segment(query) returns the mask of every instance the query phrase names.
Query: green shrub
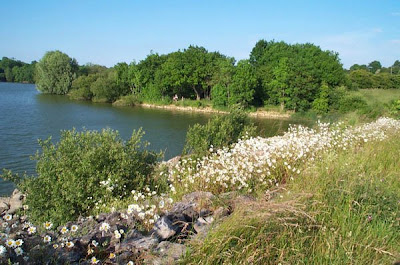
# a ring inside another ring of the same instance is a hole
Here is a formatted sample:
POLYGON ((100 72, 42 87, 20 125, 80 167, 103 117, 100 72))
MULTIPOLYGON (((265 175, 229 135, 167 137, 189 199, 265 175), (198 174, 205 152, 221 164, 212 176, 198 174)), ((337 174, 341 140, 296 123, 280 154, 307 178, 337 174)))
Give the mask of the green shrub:
POLYGON ((100 132, 85 130, 79 133, 75 129, 70 131, 62 131, 60 141, 54 145, 50 139, 38 141, 43 151, 37 153, 34 158, 37 162, 36 168, 37 176, 25 178, 18 185, 26 195, 26 203, 29 207, 29 215, 33 220, 38 222, 51 221, 56 224, 61 224, 75 219, 81 215, 89 215, 95 212, 96 208, 128 196, 133 189, 140 189, 146 186, 152 187, 156 185, 155 181, 150 175, 160 155, 145 150, 147 143, 141 143, 142 131, 134 131, 130 140, 126 142, 121 139, 118 132, 108 129, 100 132))
POLYGON ((354 111, 367 107, 368 104, 367 103, 361 96, 353 95, 346 95, 348 96, 344 96, 339 102, 339 111, 343 113, 354 111))
POLYGON ((390 114, 391 114, 395 116, 399 116, 400 114, 400 99, 396 99, 398 100, 394 100, 389 104, 389 108, 390 114))
POLYGON ((236 142, 247 134, 250 136, 254 136, 257 128, 252 124, 247 116, 244 112, 236 110, 227 115, 221 116, 216 116, 209 120, 209 122, 205 125, 196 124, 190 127, 186 136, 186 140, 183 152, 183 154, 195 154, 201 156, 207 154, 210 147, 219 148, 230 145, 236 142))
POLYGON ((214 109, 215 108, 219 108, 228 106, 228 96, 227 89, 223 86, 219 84, 217 84, 212 88, 211 93, 212 101, 214 109))
POLYGON ((120 106, 133 106, 138 105, 142 103, 138 98, 136 95, 131 94, 122 97, 118 100, 113 103, 113 105, 120 106))

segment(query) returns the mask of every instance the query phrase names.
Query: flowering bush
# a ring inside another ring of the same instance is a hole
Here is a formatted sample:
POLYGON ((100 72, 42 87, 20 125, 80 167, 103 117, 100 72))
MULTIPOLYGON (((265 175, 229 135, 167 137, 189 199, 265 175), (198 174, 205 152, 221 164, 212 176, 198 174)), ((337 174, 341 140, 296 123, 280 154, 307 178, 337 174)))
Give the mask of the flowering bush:
POLYGON ((361 145, 365 142, 384 139, 390 131, 400 130, 400 122, 392 119, 381 118, 374 122, 357 127, 346 127, 340 123, 331 125, 327 123, 318 123, 317 129, 310 129, 302 126, 292 127, 282 136, 267 138, 256 137, 245 140, 241 140, 230 148, 223 148, 200 159, 194 159, 190 158, 181 160, 179 164, 169 170, 169 180, 171 184, 171 191, 181 194, 196 190, 209 191, 215 194, 235 190, 244 191, 265 190, 274 185, 278 185, 285 182, 298 175, 303 164, 310 160, 314 160, 323 152, 338 150, 346 150, 353 146, 361 145))
POLYGON ((230 145, 237 142, 241 138, 247 135, 251 136, 255 135, 256 128, 249 120, 249 119, 245 113, 239 110, 236 110, 225 116, 217 116, 213 118, 205 125, 196 124, 189 128, 187 135, 183 153, 187 154, 191 153, 199 156, 206 155, 208 152, 210 147, 219 148, 230 145))
POLYGON ((79 133, 75 129, 70 131, 62 131, 61 140, 56 144, 51 143, 50 139, 40 142, 43 151, 36 155, 37 164, 36 168, 37 176, 23 179, 19 186, 26 195, 26 203, 29 207, 28 213, 34 221, 44 222, 51 219, 56 225, 75 219, 80 215, 90 215, 97 204, 105 204, 115 199, 122 199, 130 195, 129 191, 146 186, 153 187, 155 180, 149 177, 157 160, 160 155, 145 150, 146 143, 141 143, 142 131, 133 132, 131 139, 125 143, 117 132, 109 129, 98 132, 85 130, 79 133))

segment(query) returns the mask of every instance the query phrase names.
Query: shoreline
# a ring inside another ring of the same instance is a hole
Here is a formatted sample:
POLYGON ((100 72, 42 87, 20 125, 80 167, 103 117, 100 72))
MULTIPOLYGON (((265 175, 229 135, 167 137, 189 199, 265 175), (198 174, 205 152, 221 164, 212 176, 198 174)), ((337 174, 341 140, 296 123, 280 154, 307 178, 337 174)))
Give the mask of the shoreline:
MULTIPOLYGON (((226 111, 218 110, 208 107, 202 108, 177 106, 172 104, 168 105, 160 105, 145 103, 134 105, 138 107, 149 108, 172 110, 183 111, 187 112, 210 113, 223 114, 227 114, 230 112, 226 111)), ((258 110, 255 112, 251 112, 247 114, 251 117, 257 118, 274 119, 283 119, 288 120, 292 116, 288 113, 282 113, 271 111, 264 111, 258 110)), ((117 105, 111 104, 115 107, 117 105)))

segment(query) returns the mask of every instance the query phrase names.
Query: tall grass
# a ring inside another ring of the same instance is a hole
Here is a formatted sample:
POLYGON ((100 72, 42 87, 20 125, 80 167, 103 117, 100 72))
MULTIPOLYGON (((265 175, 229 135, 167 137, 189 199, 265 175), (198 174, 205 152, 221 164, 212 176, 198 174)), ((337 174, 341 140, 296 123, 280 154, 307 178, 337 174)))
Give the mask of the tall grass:
POLYGON ((280 188, 275 199, 269 200, 271 193, 255 202, 242 204, 231 216, 212 229, 203 242, 192 242, 191 251, 184 259, 183 264, 391 264, 400 258, 400 172, 398 168, 400 164, 400 136, 396 134, 381 142, 371 142, 363 146, 344 151, 326 153, 310 167, 302 171, 299 177, 280 188))

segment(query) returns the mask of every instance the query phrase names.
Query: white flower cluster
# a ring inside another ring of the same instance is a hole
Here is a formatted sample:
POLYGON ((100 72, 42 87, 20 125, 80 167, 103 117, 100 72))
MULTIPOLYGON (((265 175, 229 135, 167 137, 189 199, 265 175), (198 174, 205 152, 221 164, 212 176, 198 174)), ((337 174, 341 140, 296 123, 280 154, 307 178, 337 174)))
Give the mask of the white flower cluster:
POLYGON ((321 153, 332 150, 345 150, 352 146, 357 146, 369 141, 379 141, 384 139, 388 133, 395 132, 400 129, 400 121, 387 118, 381 118, 376 121, 357 127, 347 127, 340 123, 332 124, 318 122, 316 130, 300 126, 291 126, 285 135, 268 138, 257 137, 239 141, 230 148, 220 149, 210 155, 197 160, 184 159, 169 171, 170 191, 174 193, 177 187, 184 191, 195 190, 207 190, 218 193, 233 190, 240 190, 245 189, 249 191, 256 187, 267 188, 272 185, 277 185, 295 177, 300 173, 299 167, 306 162, 316 159, 321 153))
POLYGON ((131 191, 133 198, 136 203, 128 205, 127 214, 136 216, 140 220, 141 220, 146 227, 150 227, 153 224, 160 218, 160 214, 164 209, 169 207, 173 202, 172 198, 167 198, 165 194, 158 195, 156 191, 151 191, 149 187, 146 187, 142 192, 134 190, 131 191))

